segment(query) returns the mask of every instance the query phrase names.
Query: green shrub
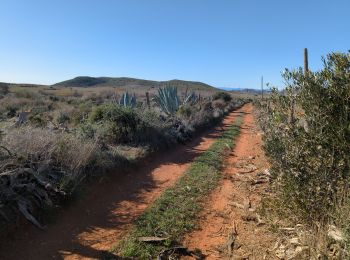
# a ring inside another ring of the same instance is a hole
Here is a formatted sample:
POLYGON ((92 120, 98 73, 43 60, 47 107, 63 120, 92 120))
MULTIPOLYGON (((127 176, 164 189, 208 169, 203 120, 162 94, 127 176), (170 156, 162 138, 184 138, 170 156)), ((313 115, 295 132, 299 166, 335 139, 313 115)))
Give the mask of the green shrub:
POLYGON ((221 91, 223 92, 218 92, 213 95, 213 100, 218 100, 220 99, 226 102, 230 102, 232 99, 231 95, 229 93, 225 92, 221 91))
POLYGON ((350 93, 349 89, 350 75, 350 54, 332 53, 324 61, 324 68, 317 72, 310 72, 305 75, 301 69, 294 71, 286 71, 283 76, 287 85, 283 93, 275 89, 267 107, 266 121, 263 126, 265 133, 265 148, 272 162, 272 170, 276 179, 277 187, 285 206, 296 216, 306 221, 310 224, 315 221, 325 223, 331 220, 335 209, 349 196, 350 166, 350 93))
POLYGON ((11 106, 7 106, 7 114, 6 112, 7 117, 11 118, 16 116, 17 112, 17 108, 13 106, 9 105, 11 106))
POLYGON ((151 111, 145 111, 117 105, 113 104, 104 104, 93 109, 89 117, 88 122, 82 125, 79 131, 83 136, 96 138, 103 143, 114 144, 122 143, 137 144, 146 144, 156 148, 166 145, 170 142, 172 142, 171 137, 167 134, 170 127, 166 122, 162 122, 157 114, 151 111))
POLYGON ((59 101, 59 98, 56 96, 49 96, 49 98, 50 100, 55 102, 59 101))
POLYGON ((31 109, 31 113, 36 115, 37 114, 41 114, 45 112, 50 110, 50 107, 49 106, 41 105, 38 104, 38 105, 31 109))
POLYGON ((28 119, 31 124, 32 125, 36 127, 43 127, 47 125, 47 121, 44 119, 42 114, 33 114, 31 115, 30 115, 28 119))
POLYGON ((117 143, 121 143, 130 142, 136 141, 139 128, 142 127, 142 123, 137 114, 132 108, 128 107, 123 107, 118 105, 110 104, 104 104, 93 109, 89 117, 89 122, 96 124, 100 124, 101 133, 103 138, 105 138, 107 142, 117 143))
POLYGON ((86 102, 86 101, 79 104, 71 111, 67 114, 70 118, 70 122, 75 124, 76 125, 77 125, 84 122, 88 117, 91 111, 93 106, 91 102, 86 102))
POLYGON ((94 139, 96 131, 93 124, 89 123, 84 123, 79 126, 76 131, 78 136, 84 139, 94 139))
POLYGON ((9 88, 7 84, 1 83, 0 84, 0 96, 4 96, 8 94, 9 92, 9 88))
POLYGON ((62 124, 64 124, 70 122, 70 118, 68 114, 63 112, 60 112, 59 116, 57 118, 57 123, 62 124))
POLYGON ((182 107, 181 105, 177 113, 180 117, 189 118, 190 118, 190 117, 193 113, 194 112, 192 108, 191 107, 186 105, 182 105, 182 107))

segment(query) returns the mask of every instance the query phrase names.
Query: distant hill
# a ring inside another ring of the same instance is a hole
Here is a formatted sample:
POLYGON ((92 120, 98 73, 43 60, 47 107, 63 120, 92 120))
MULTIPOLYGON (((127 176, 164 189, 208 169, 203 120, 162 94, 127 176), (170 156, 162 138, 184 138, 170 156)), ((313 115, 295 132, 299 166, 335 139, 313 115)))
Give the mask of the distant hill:
MULTIPOLYGON (((251 93, 261 94, 261 89, 257 89, 241 88, 229 88, 231 89, 226 89, 227 91, 234 92, 251 93)), ((267 89, 264 89, 264 93, 270 93, 271 91, 267 89)))
POLYGON ((236 91, 248 93, 261 93, 261 90, 257 89, 241 88, 237 88, 235 89, 230 90, 232 91, 236 91))
POLYGON ((110 77, 89 77, 86 76, 82 77, 76 77, 76 78, 57 83, 51 86, 58 87, 111 87, 146 87, 148 88, 164 86, 168 84, 175 86, 188 88, 200 90, 209 90, 214 91, 212 90, 218 91, 219 89, 201 82, 178 80, 160 81, 156 81, 140 79, 123 77, 114 78, 110 77))
POLYGON ((0 82, 0 87, 6 87, 4 86, 11 87, 45 87, 46 85, 33 84, 21 83, 12 83, 0 82))

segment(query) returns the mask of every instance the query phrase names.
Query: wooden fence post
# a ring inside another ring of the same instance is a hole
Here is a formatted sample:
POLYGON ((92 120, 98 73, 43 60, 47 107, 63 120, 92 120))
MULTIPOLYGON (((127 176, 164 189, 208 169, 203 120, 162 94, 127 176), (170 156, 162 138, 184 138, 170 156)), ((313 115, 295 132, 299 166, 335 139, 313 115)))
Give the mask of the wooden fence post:
POLYGON ((146 92, 146 100, 148 109, 150 109, 150 105, 149 92, 146 92))
POLYGON ((261 78, 261 99, 263 102, 263 90, 264 92, 263 87, 263 75, 261 78))
POLYGON ((308 70, 309 72, 308 63, 308 49, 306 48, 304 48, 304 74, 307 75, 308 70))

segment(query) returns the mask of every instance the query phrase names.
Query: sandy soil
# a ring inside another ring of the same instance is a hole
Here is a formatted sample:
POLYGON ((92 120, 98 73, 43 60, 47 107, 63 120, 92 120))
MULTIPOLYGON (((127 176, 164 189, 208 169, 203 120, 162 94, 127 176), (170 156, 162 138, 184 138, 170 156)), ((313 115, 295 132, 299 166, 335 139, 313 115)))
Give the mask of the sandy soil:
POLYGON ((206 207, 204 212, 201 213, 200 228, 186 236, 183 244, 191 250, 200 249, 207 259, 275 259, 275 255, 270 254, 270 249, 275 243, 277 238, 272 234, 268 230, 260 216, 257 214, 256 209, 261 201, 261 197, 268 185, 268 164, 261 147, 262 143, 261 136, 255 124, 252 105, 247 105, 245 110, 246 114, 242 126, 242 131, 236 142, 236 146, 234 150, 227 160, 223 178, 219 186, 211 195, 205 203, 206 207))
POLYGON ((196 138, 190 143, 159 154, 139 164, 137 168, 122 172, 117 170, 107 175, 89 187, 84 197, 76 201, 60 212, 56 217, 54 223, 49 224, 43 232, 30 225, 26 225, 23 229, 19 230, 5 240, 0 241, 0 259, 96 259, 108 255, 108 251, 130 228, 133 222, 143 211, 151 203, 168 187, 172 185, 196 157, 208 148, 225 127, 233 123, 238 113, 250 111, 252 105, 247 105, 239 110, 228 115, 221 126, 202 134, 196 138))

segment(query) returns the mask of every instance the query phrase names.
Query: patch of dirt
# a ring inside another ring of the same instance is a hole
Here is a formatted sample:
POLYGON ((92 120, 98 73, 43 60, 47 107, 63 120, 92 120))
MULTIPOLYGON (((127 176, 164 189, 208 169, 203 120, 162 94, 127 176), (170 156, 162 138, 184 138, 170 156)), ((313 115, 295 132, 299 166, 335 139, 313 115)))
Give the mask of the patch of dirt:
MULTIPOLYGON (((262 143, 261 134, 256 127, 253 114, 253 106, 248 104, 242 126, 242 130, 240 135, 236 141, 236 147, 227 160, 223 178, 219 186, 213 192, 205 203, 206 207, 201 214, 199 225, 200 228, 186 236, 182 244, 191 250, 199 249, 206 257, 206 259, 278 259, 273 248, 277 240, 277 235, 269 231, 263 220, 256 210, 259 205, 263 194, 268 191, 269 173, 268 169, 269 165, 262 149, 262 143)), ((189 257, 185 257, 182 259, 194 259, 189 257)))
POLYGON ((186 145, 180 145, 146 159, 135 168, 127 171, 116 171, 106 175, 89 187, 84 197, 74 202, 67 208, 62 209, 55 218, 55 222, 48 225, 43 232, 30 225, 26 225, 11 236, 0 241, 0 259, 98 259, 112 256, 108 251, 132 226, 133 221, 167 188, 173 184, 189 166, 193 159, 207 149, 226 127, 233 123, 237 115, 251 110, 251 105, 247 105, 227 116, 221 126, 202 134, 186 145))

